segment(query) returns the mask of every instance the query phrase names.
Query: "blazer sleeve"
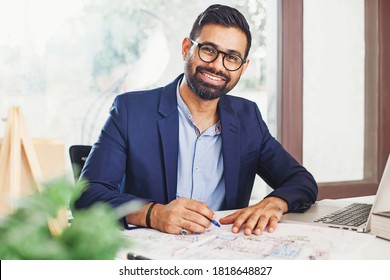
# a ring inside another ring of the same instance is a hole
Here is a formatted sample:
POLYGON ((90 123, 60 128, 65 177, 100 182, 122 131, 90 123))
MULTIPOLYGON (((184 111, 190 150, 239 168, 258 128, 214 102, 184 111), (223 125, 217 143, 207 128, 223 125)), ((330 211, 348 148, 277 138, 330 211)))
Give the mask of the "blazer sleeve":
POLYGON ((128 135, 127 126, 127 110, 125 100, 121 95, 115 98, 109 116, 101 132, 97 141, 94 145, 81 173, 80 177, 88 182, 88 186, 75 203, 75 208, 86 208, 97 202, 104 202, 116 207, 122 204, 137 198, 133 195, 121 192, 121 185, 125 175, 127 152, 127 139, 128 135))
POLYGON ((316 200, 318 193, 318 187, 313 175, 309 172, 290 155, 274 137, 272 137, 256 106, 256 111, 257 117, 263 137, 263 140, 261 146, 260 159, 257 172, 263 179, 273 190, 268 196, 278 197, 284 200, 288 203, 288 208, 289 212, 302 212, 308 209, 316 200))

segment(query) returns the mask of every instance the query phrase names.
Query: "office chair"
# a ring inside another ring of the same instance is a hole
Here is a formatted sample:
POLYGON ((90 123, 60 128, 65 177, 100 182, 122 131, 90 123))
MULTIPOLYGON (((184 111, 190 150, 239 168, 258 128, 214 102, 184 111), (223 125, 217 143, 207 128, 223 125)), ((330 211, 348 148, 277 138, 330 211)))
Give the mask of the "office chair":
POLYGON ((71 145, 69 149, 69 153, 72 166, 73 173, 76 184, 78 180, 82 169, 89 154, 91 150, 92 146, 88 145, 71 145))

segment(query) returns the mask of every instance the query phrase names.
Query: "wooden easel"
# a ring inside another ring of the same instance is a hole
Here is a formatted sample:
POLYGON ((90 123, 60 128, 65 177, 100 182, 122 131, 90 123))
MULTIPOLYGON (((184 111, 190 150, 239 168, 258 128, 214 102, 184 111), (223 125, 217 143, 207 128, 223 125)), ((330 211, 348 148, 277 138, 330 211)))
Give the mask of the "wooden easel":
POLYGON ((9 110, 4 136, 1 144, 0 155, 0 216, 11 213, 16 208, 16 199, 24 195, 30 194, 35 191, 42 191, 42 171, 31 139, 28 133, 26 125, 21 110, 18 106, 12 106, 9 110), (22 171, 27 170, 27 182, 22 171))
MULTIPOLYGON (((23 196, 37 191, 39 192, 43 190, 41 182, 44 180, 41 166, 32 140, 29 135, 23 115, 19 106, 12 106, 9 110, 6 127, 0 151, 0 217, 12 213, 16 208, 17 199, 23 196)), ((62 230, 68 225, 67 214, 67 207, 59 209, 56 217, 48 218, 48 225, 50 233, 54 236, 61 234, 62 230)))

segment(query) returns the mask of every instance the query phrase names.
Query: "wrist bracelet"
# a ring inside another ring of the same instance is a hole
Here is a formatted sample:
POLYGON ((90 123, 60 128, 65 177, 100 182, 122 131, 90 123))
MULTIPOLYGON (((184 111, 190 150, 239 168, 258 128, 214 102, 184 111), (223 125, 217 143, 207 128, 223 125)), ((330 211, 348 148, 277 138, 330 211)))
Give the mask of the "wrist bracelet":
POLYGON ((148 228, 152 228, 151 225, 151 223, 150 218, 153 207, 158 203, 153 201, 150 205, 146 215, 146 224, 148 228))

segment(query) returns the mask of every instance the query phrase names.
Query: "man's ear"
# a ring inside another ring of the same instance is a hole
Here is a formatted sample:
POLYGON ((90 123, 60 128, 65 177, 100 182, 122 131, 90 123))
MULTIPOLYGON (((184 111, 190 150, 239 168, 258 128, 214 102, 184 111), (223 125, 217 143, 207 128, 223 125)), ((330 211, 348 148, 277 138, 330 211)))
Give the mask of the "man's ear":
POLYGON ((244 73, 249 65, 250 61, 249 59, 246 59, 246 62, 242 65, 241 69, 242 67, 241 71, 241 75, 244 73))
POLYGON ((187 56, 187 55, 189 52, 192 45, 192 44, 188 37, 185 37, 182 42, 182 54, 183 60, 185 60, 187 56))

